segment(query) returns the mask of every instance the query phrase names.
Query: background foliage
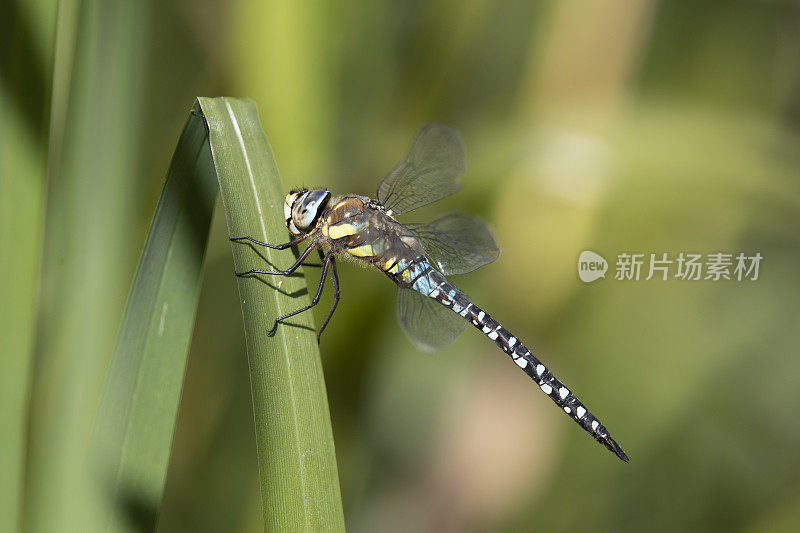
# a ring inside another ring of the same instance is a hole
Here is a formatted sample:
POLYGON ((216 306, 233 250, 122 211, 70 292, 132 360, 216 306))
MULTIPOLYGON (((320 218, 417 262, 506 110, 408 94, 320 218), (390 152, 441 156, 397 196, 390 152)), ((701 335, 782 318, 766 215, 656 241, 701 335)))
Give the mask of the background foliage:
MULTIPOLYGON (((372 195, 379 178, 399 160, 420 123, 436 121, 458 127, 466 141, 469 170, 461 193, 419 216, 456 209, 480 214, 492 223, 504 252, 496 263, 455 281, 528 344, 591 406, 632 458, 623 466, 568 421, 493 345, 471 330, 436 357, 416 352, 393 318, 394 287, 380 274, 342 265, 342 303, 321 344, 347 526, 352 531, 430 530, 622 530, 790 531, 800 522, 800 360, 798 352, 800 186, 798 182, 800 6, 794 1, 744 0, 709 3, 618 0, 588 5, 581 1, 313 2, 178 0, 136 2, 11 0, 2 7, 0 162, 2 332, 23 332, 2 349, 2 471, 1 515, 12 528, 23 502, 13 500, 16 485, 47 500, 50 476, 71 476, 65 455, 87 432, 93 398, 99 395, 124 303, 174 146, 196 94, 246 95, 256 102, 286 189, 301 184, 372 195), (760 252, 765 259, 757 282, 605 281, 583 285, 574 273, 578 254, 587 247, 612 259, 619 252, 760 252), (50 435, 59 427, 76 436, 55 453, 50 435), (83 358, 81 367, 62 367, 67 353, 83 358), (19 405, 29 405, 31 419, 15 418, 19 405), (79 109, 80 123, 65 110, 79 109), (41 164, 46 151, 55 166, 41 164)), ((242 323, 224 217, 217 208, 159 524, 160 531, 254 531, 261 527, 255 440, 242 323)), ((22 512, 35 524, 47 510, 22 512)), ((57 492, 49 505, 66 506, 57 492)))

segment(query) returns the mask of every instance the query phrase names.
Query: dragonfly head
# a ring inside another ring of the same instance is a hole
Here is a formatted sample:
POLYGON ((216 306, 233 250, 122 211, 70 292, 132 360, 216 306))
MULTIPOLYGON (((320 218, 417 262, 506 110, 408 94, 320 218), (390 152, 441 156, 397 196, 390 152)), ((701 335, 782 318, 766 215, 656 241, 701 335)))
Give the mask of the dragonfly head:
POLYGON ((318 219, 331 197, 331 191, 324 189, 320 189, 308 190, 303 189, 299 190, 293 190, 285 197, 284 212, 287 226, 293 234, 299 235, 310 230, 318 219))

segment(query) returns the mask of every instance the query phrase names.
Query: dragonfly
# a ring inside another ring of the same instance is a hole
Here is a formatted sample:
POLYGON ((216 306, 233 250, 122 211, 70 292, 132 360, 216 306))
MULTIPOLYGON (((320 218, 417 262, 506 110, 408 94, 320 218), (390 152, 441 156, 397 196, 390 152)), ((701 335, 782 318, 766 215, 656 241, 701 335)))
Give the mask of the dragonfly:
POLYGON ((256 269, 235 273, 239 277, 257 274, 292 275, 316 249, 322 263, 321 278, 315 295, 309 305, 277 318, 268 334, 273 336, 280 322, 318 305, 329 273, 334 284, 333 305, 317 334, 318 341, 341 299, 336 257, 349 258, 366 264, 383 273, 397 285, 396 313, 403 330, 417 346, 428 351, 435 351, 449 344, 471 323, 509 356, 554 403, 595 439, 622 460, 628 462, 628 457, 599 420, 518 338, 471 300, 469 296, 449 280, 448 276, 467 273, 494 261, 499 256, 499 249, 487 224, 478 217, 460 213, 449 214, 425 224, 403 224, 396 218, 446 197, 460 190, 459 177, 465 173, 465 151, 457 130, 438 124, 428 124, 416 134, 404 158, 379 184, 375 198, 351 194, 334 197, 329 189, 294 189, 285 197, 284 217, 293 240, 282 244, 268 244, 250 236, 231 237, 231 241, 253 244, 282 251, 308 241, 308 245, 289 269, 275 271, 256 269))

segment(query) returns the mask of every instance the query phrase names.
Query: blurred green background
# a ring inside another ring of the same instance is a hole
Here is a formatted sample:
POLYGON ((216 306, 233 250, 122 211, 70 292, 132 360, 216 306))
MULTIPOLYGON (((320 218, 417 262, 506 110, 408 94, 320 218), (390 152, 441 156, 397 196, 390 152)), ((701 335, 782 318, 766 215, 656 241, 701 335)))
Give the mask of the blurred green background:
MULTIPOLYGON (((5 257, 1 257, 4 327, 32 332, 2 356, 30 380, 4 383, 5 395, 31 400, 31 425, 17 421, 35 445, 45 442, 63 373, 79 377, 87 393, 66 411, 79 414, 101 385, 125 299, 174 147, 195 95, 226 95, 254 98, 286 188, 301 185, 372 195, 380 178, 400 159, 419 125, 434 120, 460 129, 467 147, 468 170, 461 193, 406 220, 452 210, 475 212, 491 222, 503 251, 497 262, 454 282, 526 342, 606 425, 632 459, 623 465, 572 423, 493 344, 471 329, 439 355, 420 354, 394 321, 394 286, 379 274, 347 264, 341 266, 342 302, 321 343, 347 526, 354 531, 794 531, 800 527, 800 337, 797 322, 800 311, 800 3, 793 1, 514 1, 360 2, 171 0, 132 2, 12 0, 3 4, 2 110, 0 133, 1 202, 5 257), (764 256, 758 281, 601 281, 584 285, 576 274, 577 256, 588 248, 613 261, 618 253, 759 252, 764 256), (77 370, 47 364, 48 354, 71 349, 77 336, 99 354, 77 370), (70 196, 87 206, 76 214, 61 209, 70 196), (10 174, 31 176, 15 190, 10 174)), ((224 212, 217 208, 159 526, 160 531, 260 531, 258 477, 246 353, 224 212)), ((36 452, 3 443, 3 467, 37 477, 36 452)), ((77 414, 54 422, 78 428, 87 421, 77 414)), ((330 306, 329 293, 317 311, 317 324, 330 306)), ((316 282, 319 270, 307 269, 310 284, 316 282)))

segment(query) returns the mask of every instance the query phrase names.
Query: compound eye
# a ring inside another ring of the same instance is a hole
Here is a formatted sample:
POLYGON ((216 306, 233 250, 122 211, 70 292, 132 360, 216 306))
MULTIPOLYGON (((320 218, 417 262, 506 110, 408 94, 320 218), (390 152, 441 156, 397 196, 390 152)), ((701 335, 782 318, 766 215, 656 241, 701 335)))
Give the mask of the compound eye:
POLYGON ((307 229, 312 223, 316 217, 317 209, 314 201, 307 194, 297 202, 292 212, 292 219, 296 227, 301 230, 307 229))
POLYGON ((330 192, 326 190, 313 190, 306 193, 296 201, 292 211, 292 220, 296 228, 304 231, 309 229, 314 223, 325 206, 330 196, 330 192))

